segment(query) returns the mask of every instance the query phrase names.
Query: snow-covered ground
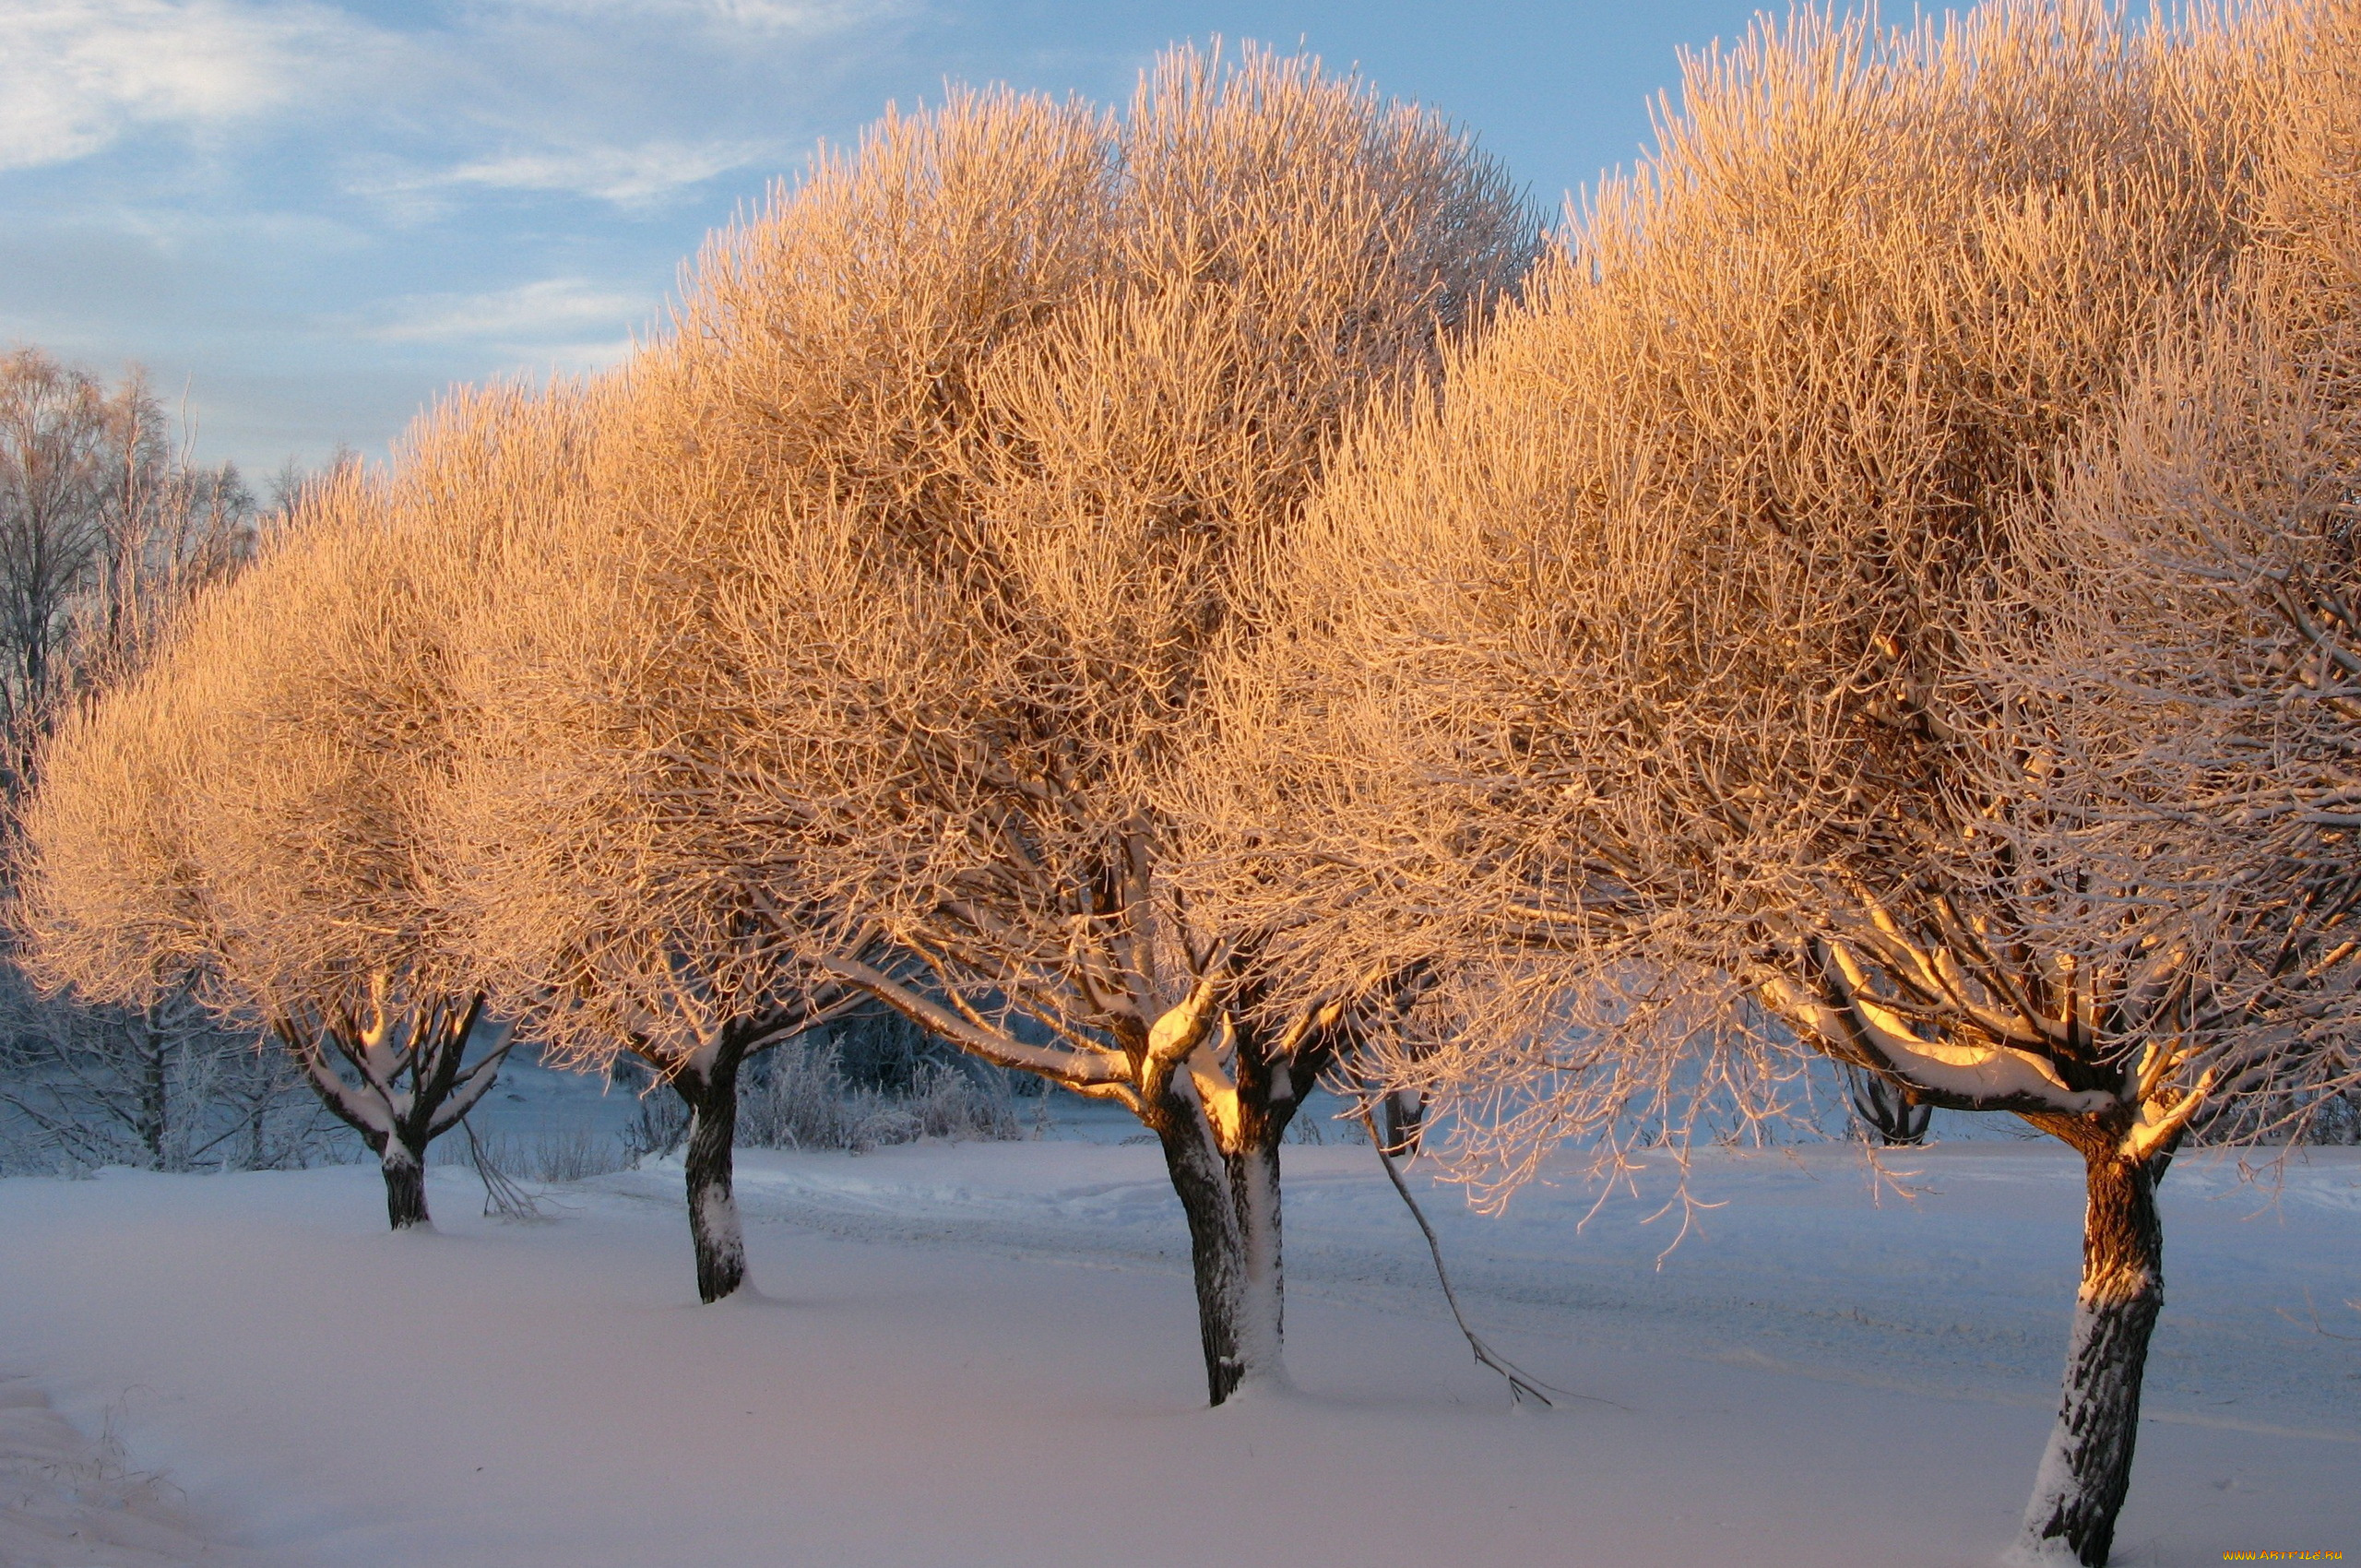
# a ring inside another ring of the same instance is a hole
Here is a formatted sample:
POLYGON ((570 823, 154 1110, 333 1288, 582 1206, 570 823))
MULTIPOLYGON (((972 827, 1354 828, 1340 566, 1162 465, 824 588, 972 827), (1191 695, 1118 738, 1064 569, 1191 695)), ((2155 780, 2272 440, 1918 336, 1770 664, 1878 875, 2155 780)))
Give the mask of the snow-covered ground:
MULTIPOLYGON (((1548 1412, 1515 1411, 1451 1329, 1413 1228, 1363 1146, 1286 1150, 1291 1394, 1204 1410, 1183 1229, 1154 1147, 1071 1139, 834 1154, 743 1154, 739 1183, 760 1299, 696 1307, 675 1169, 632 1170, 552 1192, 554 1224, 512 1227, 480 1218, 481 1191, 461 1170, 434 1171, 435 1235, 387 1236, 372 1170, 0 1182, 0 1564, 203 1562, 285 1568, 757 1565, 1059 1568, 1096 1565, 1987 1564, 2007 1546, 2048 1424, 2076 1270, 2080 1170, 2060 1150, 1996 1142, 1924 1151, 1916 1199, 1875 1194, 1844 1146, 1698 1157, 1695 1195, 1718 1202, 1658 1268, 1679 1217, 1623 1197, 1578 1231, 1588 1193, 1536 1187, 1493 1219, 1428 1190, 1470 1313, 1502 1350, 1573 1397, 1548 1412)), ((2165 1182, 2168 1292, 2118 1562, 2200 1564, 2236 1550, 2361 1550, 2361 1150, 2321 1150, 2290 1168, 2276 1198, 2192 1156, 2165 1182)))

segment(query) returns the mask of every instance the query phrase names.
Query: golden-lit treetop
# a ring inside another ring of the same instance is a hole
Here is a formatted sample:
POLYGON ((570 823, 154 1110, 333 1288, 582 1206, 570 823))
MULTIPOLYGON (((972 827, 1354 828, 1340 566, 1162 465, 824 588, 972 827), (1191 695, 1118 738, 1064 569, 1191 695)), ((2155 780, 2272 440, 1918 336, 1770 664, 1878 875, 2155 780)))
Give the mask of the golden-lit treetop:
MULTIPOLYGON (((2299 8, 2268 6, 2138 27, 2101 6, 2006 3, 1898 30, 1806 11, 1689 64, 1683 103, 1638 172, 1608 183, 1514 309, 1450 365, 1442 398, 1371 430, 1324 492, 1294 558, 1299 629, 1234 696, 1241 746, 1303 765, 1227 773, 1254 797, 1210 802, 1202 815, 1256 825, 1216 895, 1296 932, 1305 970, 1458 966, 1465 1027, 1395 1063, 1404 1078, 1465 1090, 1476 1138, 1516 1172, 1552 1138, 1658 1095, 1700 1022, 1749 1028, 1767 1003, 1818 1035, 1833 950, 1869 972, 1858 982, 1974 1058, 1936 1099, 2001 1105, 2072 1053, 2042 976, 2011 1003, 1974 979, 1954 991, 1918 965, 1950 962, 1943 892, 1983 885, 1964 750, 1984 698, 1958 685, 1959 639, 2009 547, 2010 518, 2053 489, 2058 466, 2165 327, 2227 286, 2252 241, 2285 84, 2314 46, 2299 8)), ((1682 1082, 1766 1110, 1763 1058, 1719 1057, 1682 1082)), ((2082 1105, 2097 1080, 2085 1074, 2054 1097, 2082 1105)))
POLYGON ((2196 1041, 2182 1076, 2207 1088, 2213 1135, 2274 1136, 2298 1130, 2334 1089, 2361 1080, 2361 1057, 2351 1049, 2361 973, 2353 961, 2354 834, 2361 828, 2361 779, 2352 759, 2361 708, 2361 567, 2353 509, 2361 469, 2361 6, 2322 6, 2311 21, 2320 35, 2272 132, 2257 246, 2214 306, 2165 335, 2110 410, 2091 423, 2053 498, 2015 518, 2013 568, 1977 619, 1972 650, 2003 716, 1977 785, 2010 809, 1993 846, 2055 891, 2025 912, 2037 940, 2093 976, 2118 977, 2144 1011, 2196 1041))
POLYGON ((151 668, 62 725, 44 759, 42 787, 27 815, 21 917, 43 977, 108 999, 134 1002, 191 979, 221 1008, 309 1031, 475 988, 456 968, 443 878, 421 831, 469 720, 451 697, 451 656, 475 588, 484 488, 504 465, 532 458, 513 437, 535 401, 493 392, 459 397, 422 424, 390 478, 350 468, 309 491, 260 561, 233 582, 199 599, 151 668))
MULTIPOLYGON (((1128 1080, 1149 1028, 1216 956, 1162 888, 1159 790, 1188 753, 1209 664, 1259 622, 1272 551, 1355 411, 1436 364, 1437 344, 1512 287, 1534 244, 1520 197, 1458 130, 1299 59, 1180 52, 1149 72, 1125 116, 1006 92, 959 94, 928 114, 890 119, 706 250, 672 335, 633 362, 601 416, 595 519, 549 569, 576 590, 517 595, 527 620, 491 679, 516 738, 476 793, 487 887, 526 889, 563 857, 579 924, 556 903, 516 904, 490 924, 515 955, 620 954, 615 973, 670 974, 666 952, 743 956, 736 970, 707 968, 694 988, 743 1000, 778 982, 784 947, 826 924, 833 953, 882 934, 927 957, 934 988, 1014 1002, 1063 1040, 1027 1046, 1001 1021, 937 1006, 927 1021, 997 1058, 1090 1082, 1128 1080), (597 779, 551 811, 530 780, 597 779)), ((924 1013, 921 985, 888 985, 924 1013)))

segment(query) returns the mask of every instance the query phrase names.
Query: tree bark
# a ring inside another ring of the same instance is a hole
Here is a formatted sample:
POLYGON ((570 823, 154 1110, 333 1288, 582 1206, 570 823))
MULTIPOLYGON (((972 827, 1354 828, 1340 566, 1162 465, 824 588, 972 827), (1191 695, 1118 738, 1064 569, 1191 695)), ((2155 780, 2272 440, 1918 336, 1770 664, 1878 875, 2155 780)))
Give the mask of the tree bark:
POLYGON ((425 1189, 425 1165, 422 1148, 414 1147, 396 1136, 386 1136, 378 1147, 386 1190, 390 1228, 397 1231, 430 1223, 425 1189))
POLYGON ((151 1025, 152 1008, 125 1026, 139 1065, 137 1134, 153 1170, 164 1170, 167 1167, 166 1148, 170 1107, 167 1065, 160 1034, 151 1025))
POLYGON ((354 1130, 379 1158, 386 1186, 389 1222, 396 1231, 430 1222, 425 1195, 425 1151, 433 1138, 462 1120, 489 1089, 510 1042, 505 1039, 464 1074, 461 1058, 481 1016, 480 996, 463 1006, 438 1004, 411 1024, 433 1037, 419 1045, 393 1078, 407 1071, 411 1084, 407 1095, 396 1095, 392 1083, 378 1080, 364 1067, 364 1047, 329 1028, 303 1029, 288 1017, 274 1021, 274 1028, 323 1106, 354 1130), (332 1048, 354 1068, 357 1083, 338 1075, 326 1052, 332 1048))
POLYGON ((1381 1124, 1387 1152, 1403 1157, 1414 1156, 1418 1152, 1424 1130, 1425 1101, 1422 1094, 1413 1089, 1397 1089, 1386 1094, 1382 1105, 1382 1115, 1381 1124))
POLYGON ((2021 1554, 2036 1562, 2075 1562, 2097 1568, 2107 1561, 2132 1467, 2145 1358, 2163 1301, 2162 1229, 2153 1193, 2169 1154, 2141 1161, 2123 1158, 2115 1136, 2075 1139, 2086 1158, 2086 1212, 2082 1274, 2065 1371, 2061 1406, 2024 1518, 2021 1554))
POLYGON ((1262 1146, 1224 1153, 1202 1113, 1159 1133, 1173 1185, 1181 1202, 1190 1229, 1202 1345, 1211 1405, 1219 1406, 1246 1383, 1285 1381, 1279 1167, 1275 1133, 1262 1146))
POLYGON ((1250 1030, 1239 1029, 1229 1067, 1236 1097, 1233 1123, 1225 1138, 1185 1069, 1175 1075, 1146 1117, 1163 1146, 1171 1180, 1188 1218, 1210 1405, 1218 1406, 1248 1384, 1286 1384, 1279 1145, 1300 1102, 1292 1085, 1298 1073, 1309 1082, 1317 1063, 1300 1063, 1295 1072, 1264 1059, 1263 1044, 1250 1030))
POLYGON ((671 1081, 691 1112, 684 1158, 687 1205, 700 1299, 709 1305, 740 1289, 745 1276, 742 1229, 733 1193, 735 1123, 742 1048, 724 1045, 706 1067, 682 1067, 671 1081))

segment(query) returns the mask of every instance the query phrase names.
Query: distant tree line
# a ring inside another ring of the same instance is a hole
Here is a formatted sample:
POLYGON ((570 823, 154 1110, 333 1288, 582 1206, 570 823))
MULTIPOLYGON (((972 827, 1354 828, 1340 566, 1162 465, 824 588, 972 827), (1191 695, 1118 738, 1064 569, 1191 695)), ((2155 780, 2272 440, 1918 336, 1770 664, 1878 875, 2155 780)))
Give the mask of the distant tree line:
POLYGON ((1464 131, 1293 58, 1168 54, 1123 113, 996 90, 884 123, 707 246, 669 334, 588 382, 454 392, 380 473, 349 469, 307 493, 251 568, 200 594, 147 667, 56 724, 26 821, 20 915, 45 981, 135 1007, 177 993, 269 1030, 326 1104, 380 1152, 395 1225, 424 1218, 423 1149, 490 1086, 512 1023, 583 1063, 634 1056, 675 1085, 691 1118, 686 1177, 701 1294, 725 1296, 743 1278, 729 1161, 739 1073, 753 1051, 853 1004, 882 1004, 978 1059, 1125 1107, 1157 1140, 1189 1222, 1209 1397, 1283 1376, 1279 1140, 1316 1079, 1357 1096, 1496 1197, 1570 1145, 1611 1174, 1641 1138, 1683 1141, 1706 1112, 1778 1119, 1815 1061, 1845 1068, 1868 1115, 1909 1136, 1928 1108, 2019 1115, 2086 1164, 2086 1252, 2059 1416, 2023 1526, 2031 1557, 2103 1563, 2129 1480, 2147 1344, 2163 1301, 2156 1184, 2187 1136, 2282 1141, 2348 1111, 2356 1083, 2361 719, 2361 5, 2291 1, 2135 25, 2096 5, 2003 1, 1897 31, 1809 11, 1695 60, 1654 156, 1550 235, 1464 131))

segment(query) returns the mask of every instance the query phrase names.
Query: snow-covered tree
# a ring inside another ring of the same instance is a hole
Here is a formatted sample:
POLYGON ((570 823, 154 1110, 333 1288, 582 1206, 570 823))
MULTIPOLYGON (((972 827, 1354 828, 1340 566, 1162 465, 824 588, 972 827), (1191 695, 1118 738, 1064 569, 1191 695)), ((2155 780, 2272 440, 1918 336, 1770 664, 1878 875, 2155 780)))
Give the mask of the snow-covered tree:
POLYGON ((257 1051, 255 1029, 227 1024, 206 1009, 185 987, 139 1006, 93 1004, 76 997, 43 996, 11 963, 0 978, 0 1106, 7 1114, 0 1159, 17 1167, 134 1165, 164 1171, 208 1167, 260 1169, 305 1158, 321 1131, 316 1102, 281 1056, 257 1051))
POLYGON ((1443 398, 1369 434, 1316 505, 1298 551, 1299 624, 1237 701, 1255 756, 1299 759, 1248 781, 1257 809, 1215 802, 1202 815, 1264 824, 1206 896, 1284 928, 1294 986, 1428 963, 1433 1026, 1378 1039, 1393 1085, 1424 1089, 1449 1112, 1465 1173, 1512 1186, 1554 1142, 1584 1135, 1608 1165, 1637 1126, 1675 1132, 1706 1101, 1771 1115, 1803 1051, 1826 1055, 1924 1106, 2019 1112, 2084 1156, 2089 1194, 2085 1274, 2059 1423, 2025 1524, 2027 1550, 2104 1562, 2130 1471, 2145 1345, 2159 1299, 2153 1183, 2198 1107, 2221 1087, 2136 983, 2082 967, 2082 938, 2053 938, 2059 881, 2011 855, 2022 791, 1994 780, 2019 731, 1985 647, 1994 601, 2017 589, 2021 536, 2167 327, 2209 307, 2254 254, 2290 83, 2333 53, 2313 11, 2272 7, 2136 28, 2099 6, 2004 3, 1896 33, 1807 12, 1690 65, 1684 105, 1639 173, 1608 184, 1517 307, 1449 366, 1443 398))
POLYGON ((2165 339, 2072 458, 2057 493, 2015 518, 2016 571, 1999 583, 1964 646, 1966 674, 1987 713, 1978 790, 1990 804, 1985 855, 2012 895, 2016 935, 2071 980, 2088 1052, 2116 1068, 2140 1110, 2108 1123, 2032 1117, 2103 1163, 2131 1165, 2129 1198, 2111 1211, 2094 1199, 2065 1404, 2025 1525, 2035 1542, 2121 1493, 2090 1484, 2090 1451, 2113 1443, 2128 1466, 2142 1345, 2163 1304, 2162 1233, 2150 1194, 2185 1126, 2215 1142, 2289 1140, 2340 1123, 2361 1075, 2361 973, 2354 919, 2361 901, 2352 836, 2360 824, 2361 564, 2354 532, 2361 476, 2361 6, 2318 6, 2270 140, 2254 246, 2228 287, 2165 339))
POLYGON ((40 978, 100 1001, 146 1006, 189 984, 219 1014, 267 1027, 303 1068, 315 1094, 380 1156, 394 1228, 425 1222, 424 1151, 489 1090, 506 1046, 504 1032, 483 1022, 481 992, 454 968, 420 820, 455 743, 459 714, 447 698, 450 583, 468 562, 432 524, 436 431, 430 428, 409 466, 411 482, 386 482, 350 469, 309 493, 264 560, 200 600, 147 670, 68 719, 43 751, 17 871, 30 966, 40 978))
MULTIPOLYGON (((256 508, 234 467, 200 468, 174 448, 145 373, 134 365, 113 387, 29 347, 0 355, 0 840, 11 839, 35 752, 61 711, 133 673, 194 592, 238 568, 252 550, 256 508)), ((36 1144, 70 1161, 129 1160, 164 1169, 234 1148, 236 1158, 270 1158, 255 1116, 274 1099, 270 1074, 249 1072, 238 1059, 252 1032, 223 1029, 184 993, 121 1008, 43 995, 14 975, 0 977, 0 1015, 11 1042, 0 1069, 0 1096, 36 1144)))
POLYGON ((584 763, 581 823, 550 841, 608 845, 564 868, 577 902, 653 901, 620 913, 613 967, 651 1018, 709 991, 717 1022, 776 993, 792 966, 874 997, 979 1058, 1125 1105, 1159 1136, 1192 1228, 1209 1389, 1217 1403, 1249 1375, 1280 1375, 1277 1141, 1336 1040, 1333 1007, 1272 1022, 1255 1003, 1256 933, 1206 925, 1177 897, 1167 868, 1180 843, 1160 802, 1203 737, 1209 671, 1256 631, 1271 548, 1355 411, 1434 362, 1436 344, 1513 283, 1531 247, 1530 220, 1502 175, 1455 130, 1299 60, 1178 53, 1151 70, 1127 116, 1010 93, 959 94, 930 114, 887 120, 707 252, 671 335, 633 365, 607 529, 565 564, 599 631, 541 667, 571 688, 540 710, 572 715, 536 731, 584 763))
POLYGON ((694 706, 694 671, 674 662, 667 637, 647 634, 676 607, 669 585, 601 565, 628 538, 663 469, 639 418, 674 395, 662 357, 655 354, 588 386, 478 395, 473 441, 440 444, 445 470, 433 483, 445 526, 472 539, 481 566, 466 588, 468 636, 451 651, 451 701, 469 717, 469 743, 453 756, 421 820, 456 918, 453 939, 501 1012, 561 1063, 609 1068, 619 1055, 635 1056, 686 1105, 686 1202, 699 1293, 709 1303, 744 1283, 743 1234, 731 1191, 740 1075, 757 1053, 835 1016, 860 997, 772 936, 777 910, 762 898, 763 882, 696 852, 698 826, 646 786, 694 706))
POLYGON ((2316 66, 2298 77, 2276 133, 2258 245, 2239 276, 2206 311, 2165 339, 2075 458, 2055 502, 2019 519, 2021 574, 1993 602, 1975 648, 2007 715, 1987 788, 2012 803, 2004 851, 2059 888, 2046 933, 2096 973, 2131 972, 2189 1060, 2179 1070, 2210 1136, 2300 1135, 2356 1072, 2350 913, 2361 888, 2355 881, 2356 662, 2355 487, 2361 465, 2361 7, 2323 9, 2316 66))

